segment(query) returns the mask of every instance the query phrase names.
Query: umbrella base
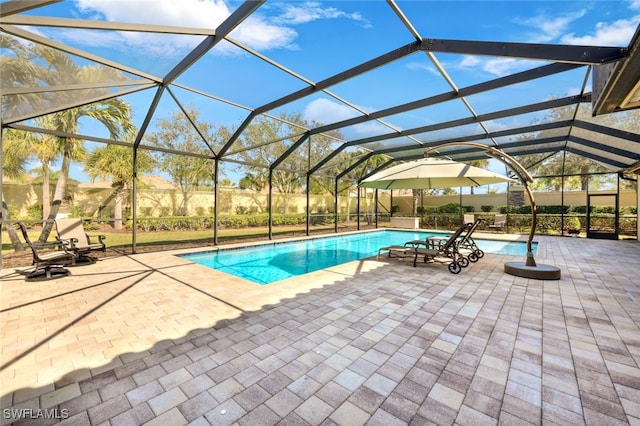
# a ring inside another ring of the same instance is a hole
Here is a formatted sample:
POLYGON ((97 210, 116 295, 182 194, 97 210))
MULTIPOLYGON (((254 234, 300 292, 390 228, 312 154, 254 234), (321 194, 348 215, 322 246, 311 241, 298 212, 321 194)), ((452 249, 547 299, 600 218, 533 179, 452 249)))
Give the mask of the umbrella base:
POLYGON ((507 262, 504 266, 504 272, 513 275, 521 277, 543 280, 556 280, 561 278, 561 270, 555 266, 540 264, 533 266, 529 266, 522 262, 507 262))

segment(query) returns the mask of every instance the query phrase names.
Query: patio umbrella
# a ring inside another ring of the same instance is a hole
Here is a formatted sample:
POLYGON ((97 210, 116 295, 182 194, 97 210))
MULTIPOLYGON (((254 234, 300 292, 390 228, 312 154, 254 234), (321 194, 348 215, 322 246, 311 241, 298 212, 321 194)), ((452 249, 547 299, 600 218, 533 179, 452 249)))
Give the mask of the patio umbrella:
POLYGON ((449 160, 434 158, 425 158, 419 160, 403 163, 389 168, 375 174, 363 180, 360 185, 364 187, 383 189, 416 189, 443 188, 467 186, 477 186, 501 182, 517 182, 517 180, 492 172, 488 170, 449 160))

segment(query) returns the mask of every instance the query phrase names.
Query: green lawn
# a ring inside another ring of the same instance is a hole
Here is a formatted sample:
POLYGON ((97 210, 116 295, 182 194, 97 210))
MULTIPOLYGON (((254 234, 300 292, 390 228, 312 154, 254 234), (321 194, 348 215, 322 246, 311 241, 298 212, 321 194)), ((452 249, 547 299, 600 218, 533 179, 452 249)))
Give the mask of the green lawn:
MULTIPOLYGON (((151 246, 191 243, 206 245, 213 242, 213 230, 199 230, 197 231, 168 231, 138 232, 136 236, 136 243, 138 247, 151 246)), ((246 239, 266 239, 268 234, 268 228, 264 227, 233 229, 220 229, 218 235, 219 242, 246 239)), ((90 237, 100 234, 106 237, 105 242, 108 247, 126 247, 132 245, 132 236, 130 232, 88 231, 90 237)), ((280 226, 273 229, 273 235, 278 236, 295 234, 303 235, 305 231, 304 226, 280 226)), ((4 228, 2 234, 2 255, 13 253, 14 249, 4 228)), ((333 225, 313 226, 313 232, 332 231, 333 225)), ((29 230, 28 235, 32 241, 36 241, 40 234, 40 230, 29 230)), ((48 241, 55 242, 55 233, 51 234, 48 241)), ((22 235, 18 237, 22 240, 22 235)))

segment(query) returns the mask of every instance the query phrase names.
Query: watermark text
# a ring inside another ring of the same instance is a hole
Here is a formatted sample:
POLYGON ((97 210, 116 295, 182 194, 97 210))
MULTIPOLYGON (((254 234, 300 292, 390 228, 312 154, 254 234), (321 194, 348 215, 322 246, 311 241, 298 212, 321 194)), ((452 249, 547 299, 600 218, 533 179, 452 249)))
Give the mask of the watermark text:
POLYGON ((10 419, 14 420, 23 419, 55 419, 60 420, 69 418, 69 409, 33 409, 23 408, 21 409, 2 409, 2 415, 4 419, 10 419))

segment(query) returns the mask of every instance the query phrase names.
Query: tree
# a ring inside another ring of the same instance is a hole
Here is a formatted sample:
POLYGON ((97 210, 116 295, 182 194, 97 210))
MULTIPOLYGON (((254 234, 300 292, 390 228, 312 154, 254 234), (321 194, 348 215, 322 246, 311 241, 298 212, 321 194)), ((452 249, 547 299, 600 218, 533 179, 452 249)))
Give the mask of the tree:
POLYGON ((412 214, 417 217, 418 211, 418 202, 420 198, 420 196, 426 192, 424 189, 412 189, 412 214))
MULTIPOLYGON (((114 213, 114 228, 118 230, 122 229, 122 210, 124 198, 126 194, 131 188, 134 177, 133 150, 133 146, 126 146, 111 144, 96 149, 86 158, 84 170, 94 182, 95 178, 99 178, 111 181, 114 191, 113 195, 115 200, 114 213)), ((137 167, 138 175, 149 172, 153 169, 153 160, 148 151, 142 150, 138 150, 137 155, 137 167)))
POLYGON ((157 130, 144 137, 149 145, 161 148, 166 151, 159 151, 152 154, 156 161, 158 168, 169 176, 174 184, 178 187, 182 195, 179 208, 180 214, 189 215, 189 204, 195 188, 204 185, 211 185, 213 181, 214 161, 203 156, 213 157, 212 149, 220 145, 227 132, 224 128, 216 129, 210 123, 199 121, 199 111, 193 106, 189 106, 185 109, 191 121, 180 111, 175 111, 167 118, 158 119, 156 123, 157 130), (193 153, 200 156, 179 155, 169 151, 193 153), (195 123, 200 133, 196 129, 191 123, 195 123), (210 144, 211 148, 206 145, 205 140, 210 144))
MULTIPOLYGON (((341 177, 338 183, 336 195, 336 177, 359 160, 369 153, 361 149, 357 149, 350 151, 344 150, 340 152, 330 161, 315 174, 311 176, 309 189, 311 193, 320 194, 330 194, 334 197, 349 191, 356 186, 358 181, 368 172, 373 170, 386 161, 384 157, 377 155, 371 156, 341 177)), ((320 160, 333 151, 335 143, 329 145, 321 146, 320 149, 316 149, 316 156, 315 161, 320 160)), ((348 196, 346 197, 347 204, 346 208, 347 212, 351 212, 351 204, 352 198, 348 196)), ((376 208, 371 204, 372 209, 376 208)), ((341 135, 337 134, 341 140, 341 135)))
MULTIPOLYGON (((566 151, 551 155, 547 153, 533 154, 516 157, 535 178, 531 189, 559 191, 563 188, 586 190, 589 185, 591 189, 597 189, 593 186, 605 185, 610 177, 605 176, 597 180, 593 181, 589 184, 589 174, 612 172, 607 167, 581 155, 566 151)), ((590 104, 580 104, 577 114, 576 119, 589 122, 596 122, 601 125, 612 128, 631 131, 636 133, 640 133, 640 110, 633 110, 604 115, 596 117, 592 117, 590 104)), ((552 122, 572 118, 576 108, 575 104, 550 110, 546 117, 541 122, 552 122)), ((546 130, 533 135, 529 134, 518 135, 515 140, 528 140, 533 137, 541 139, 550 136, 557 136, 557 130, 546 130)))
MULTIPOLYGON (((11 84, 28 88, 43 87, 58 87, 66 85, 81 85, 86 83, 116 81, 122 80, 122 74, 117 70, 99 65, 78 66, 68 54, 40 45, 30 46, 17 46, 13 40, 3 37, 2 42, 4 47, 10 46, 15 56, 3 58, 3 64, 9 63, 11 67, 11 84), (25 66, 22 70, 15 68, 15 63, 25 66)), ((48 129, 77 135, 81 119, 88 118, 103 125, 112 139, 118 139, 122 133, 130 132, 133 127, 130 116, 131 108, 127 103, 119 99, 113 98, 99 102, 65 110, 38 118, 35 122, 48 129)), ((82 139, 47 136, 38 141, 44 153, 40 159, 44 168, 52 163, 52 158, 61 159, 60 172, 54 191, 50 209, 45 221, 39 242, 45 242, 49 235, 66 191, 72 161, 82 159, 84 152, 82 139)), ((83 97, 92 97, 107 93, 107 89, 92 88, 84 90, 52 91, 38 97, 33 95, 24 98, 8 99, 5 103, 3 98, 3 107, 13 112, 24 107, 25 101, 32 102, 32 107, 43 104, 50 105, 62 105, 75 102, 83 97)))
MULTIPOLYGON (((473 167, 484 168, 486 168, 489 164, 489 163, 488 159, 479 159, 475 160, 467 161, 466 163, 473 167)), ((470 189, 470 194, 473 195, 475 186, 471 186, 470 189)))
MULTIPOLYGON (((357 179, 354 180, 360 181, 365 176, 377 169, 383 164, 388 161, 388 158, 378 154, 371 156, 365 161, 355 168, 350 174, 357 179)), ((368 225, 371 225, 376 210, 376 206, 374 202, 369 202, 370 211, 366 218, 368 225)), ((363 188, 365 198, 368 202, 367 193, 367 188, 363 188)), ((367 206, 365 203, 364 209, 367 214, 367 206)), ((358 193, 360 197, 360 187, 358 187, 358 193)), ((375 194, 375 190, 373 190, 371 195, 375 194)))
MULTIPOLYGON (((2 138, 2 172, 7 177, 20 179, 25 173, 24 166, 30 153, 24 149, 19 139, 14 137, 3 137, 12 130, 3 131, 2 138)), ((14 227, 8 226, 7 231, 11 242, 16 251, 20 251, 24 250, 14 227)), ((9 211, 8 207, 4 198, 4 191, 2 194, 2 218, 5 220, 10 220, 9 211)))
MULTIPOLYGON (((60 171, 53 171, 52 168, 63 149, 64 139, 49 135, 12 129, 6 132, 6 139, 15 139, 16 143, 19 143, 24 151, 30 154, 25 158, 25 162, 32 158, 39 162, 41 167, 29 170, 31 173, 35 172, 39 178, 41 186, 42 214, 42 218, 48 218, 51 213, 51 181, 59 179, 60 175, 60 171)), ((53 128, 52 115, 34 118, 35 126, 45 129, 49 129, 53 128)), ((72 153, 72 160, 81 160, 85 154, 83 145, 76 145, 72 153)))
MULTIPOLYGON (((349 167, 367 153, 359 149, 354 151, 349 151, 343 150, 331 161, 324 167, 320 169, 318 173, 311 176, 311 193, 324 194, 328 193, 335 197, 335 177, 349 167)), ((364 163, 355 168, 342 177, 338 184, 338 194, 343 193, 354 186, 355 183, 362 174, 366 166, 367 162, 364 163)), ((322 158, 334 150, 334 146, 328 146, 328 149, 324 149, 318 150, 317 156, 322 158)))
POLYGON ((593 161, 588 158, 568 152, 560 152, 552 156, 548 154, 537 154, 529 155, 519 158, 532 175, 537 177, 531 185, 532 189, 542 191, 561 191, 564 186, 564 190, 587 190, 589 173, 605 173, 610 171, 605 167, 593 161))
POLYGON ((258 192, 265 188, 268 183, 260 178, 260 177, 255 175, 254 173, 248 172, 245 176, 240 179, 239 184, 239 189, 250 189, 258 192))
MULTIPOLYGON (((308 128, 309 124, 301 118, 300 114, 287 115, 282 113, 279 121, 260 116, 246 128, 238 142, 240 149, 238 155, 245 164, 243 168, 248 171, 245 176, 245 183, 255 190, 262 190, 269 182, 269 167, 284 154, 287 150, 301 135, 301 128, 308 128), (263 164, 256 164, 257 159, 261 160, 263 164)), ((306 169, 299 166, 308 164, 308 160, 299 149, 291 153, 277 169, 273 170, 272 181, 273 186, 282 196, 284 213, 288 213, 288 202, 290 195, 303 186, 303 179, 306 169)))

